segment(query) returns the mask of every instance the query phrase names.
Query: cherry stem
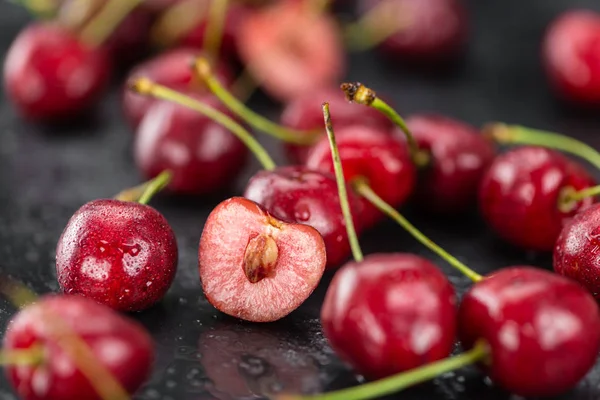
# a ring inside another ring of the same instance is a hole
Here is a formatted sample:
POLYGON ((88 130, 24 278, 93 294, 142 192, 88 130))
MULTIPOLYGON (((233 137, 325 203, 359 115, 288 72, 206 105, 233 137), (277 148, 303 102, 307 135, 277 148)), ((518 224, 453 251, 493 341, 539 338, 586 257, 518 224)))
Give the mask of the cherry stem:
POLYGON ((48 19, 54 17, 58 9, 58 5, 56 0, 16 0, 16 3, 23 7, 37 18, 48 19))
POLYGON ((150 36, 153 43, 159 46, 166 47, 172 45, 193 28, 201 23, 207 12, 207 3, 203 0, 189 0, 185 1, 178 1, 167 9, 152 26, 150 36))
POLYGON ((194 68, 196 74, 199 78, 220 101, 229 109, 253 127, 285 142, 301 145, 310 145, 314 143, 321 134, 321 130, 309 131, 295 130, 287 128, 277 124, 254 112, 234 96, 225 88, 221 84, 212 72, 209 62, 204 58, 200 58, 196 60, 194 68))
POLYGON ((501 144, 521 144, 534 145, 558 150, 575 155, 587 161, 600 170, 600 153, 590 146, 574 138, 562 134, 529 128, 517 125, 508 125, 501 123, 493 123, 484 127, 483 131, 486 136, 501 144))
POLYGON ((408 127, 404 119, 390 106, 378 97, 375 91, 365 86, 359 82, 343 83, 341 88, 345 94, 348 101, 372 107, 382 113, 392 121, 397 126, 402 130, 407 140, 412 160, 419 167, 426 166, 429 162, 429 153, 420 149, 412 133, 408 127))
POLYGON ((238 76, 231 86, 231 92, 235 94, 234 98, 243 104, 251 97, 258 87, 257 83, 247 68, 245 68, 238 76))
POLYGON ((336 180, 338 188, 340 203, 346 226, 347 233, 354 260, 359 263, 364 259, 360 246, 356 232, 349 203, 347 191, 341 159, 336 141, 328 103, 323 103, 322 106, 324 116, 324 120, 331 151, 333 161, 336 180))
POLYGON ((38 345, 35 345, 31 347, 23 349, 13 349, 0 351, 0 366, 33 366, 42 364, 44 361, 44 352, 42 347, 38 345))
POLYGON ((392 376, 372 382, 366 383, 361 385, 319 395, 308 396, 282 395, 276 397, 276 400, 365 400, 383 396, 398 392, 408 388, 435 378, 443 374, 475 363, 484 360, 489 357, 489 348, 485 342, 478 342, 472 349, 461 354, 438 361, 392 376))
POLYGON ((364 178, 355 178, 351 183, 356 192, 366 199, 378 209, 395 221, 400 225, 418 241, 442 258, 452 266, 474 282, 482 281, 483 277, 475 272, 430 239, 420 231, 401 214, 395 209, 378 196, 368 184, 364 178))
POLYGON ((170 182, 172 178, 172 173, 169 171, 163 171, 153 179, 149 181, 144 191, 138 200, 138 203, 143 204, 148 204, 152 197, 157 193, 167 186, 170 182))
POLYGON ((239 124, 225 114, 193 98, 153 82, 146 78, 140 78, 131 83, 130 89, 139 94, 156 98, 172 102, 191 109, 222 125, 230 131, 250 149, 259 161, 265 170, 271 171, 276 168, 276 164, 262 145, 245 129, 239 124))
POLYGON ((223 33, 229 5, 229 0, 212 0, 211 7, 210 5, 208 24, 206 28, 203 44, 203 48, 206 54, 213 60, 217 60, 218 58, 223 36, 223 33))
POLYGON ((587 198, 596 196, 600 195, 600 185, 595 186, 577 190, 570 186, 563 188, 559 195, 559 199, 558 206, 560 211, 567 213, 573 211, 578 202, 587 198))
POLYGON ((100 11, 80 33, 80 40, 92 47, 97 47, 104 43, 129 13, 139 5, 144 0, 109 0, 106 4, 100 11))

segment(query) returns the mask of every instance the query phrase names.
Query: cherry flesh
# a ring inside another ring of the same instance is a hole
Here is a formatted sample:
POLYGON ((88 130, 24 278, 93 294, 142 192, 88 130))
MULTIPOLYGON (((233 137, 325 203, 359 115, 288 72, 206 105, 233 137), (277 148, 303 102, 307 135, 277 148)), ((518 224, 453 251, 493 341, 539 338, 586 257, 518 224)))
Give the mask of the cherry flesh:
MULTIPOLYGON (((462 51, 466 43, 468 22, 465 7, 459 0, 392 0, 393 12, 397 19, 398 30, 387 38, 377 47, 387 56, 394 58, 401 58, 403 62, 410 62, 431 61, 449 58, 456 55, 462 51)), ((388 0, 360 0, 359 9, 366 12, 388 0)))
POLYGON ((86 110, 95 103, 108 82, 110 67, 108 58, 103 50, 91 48, 81 43, 75 36, 57 25, 46 23, 36 23, 27 27, 20 33, 11 46, 5 58, 4 81, 8 96, 22 116, 34 120, 54 120, 67 118, 86 110))
MULTIPOLYGON (((135 137, 134 150, 136 164, 145 177, 151 179, 166 170, 172 171, 172 178, 167 189, 174 193, 189 195, 203 195, 227 187, 239 173, 245 164, 248 157, 248 149, 237 137, 221 125, 191 109, 166 101, 156 101, 149 109, 139 126, 135 137)), ((232 116, 213 96, 188 93, 186 94, 230 116, 232 116)))
POLYGON ((582 209, 593 203, 594 199, 590 197, 575 203, 570 211, 564 211, 559 208, 559 204, 563 190, 570 188, 579 190, 595 185, 594 180, 581 165, 552 150, 539 147, 526 146, 517 148, 497 156, 483 178, 479 193, 480 208, 486 221, 500 237, 516 246, 529 250, 544 251, 552 251, 565 222, 582 209))
POLYGON ((198 258, 201 282, 206 298, 218 310, 234 317, 253 322, 271 322, 282 318, 300 306, 316 288, 324 272, 326 261, 325 244, 317 230, 307 225, 284 222, 269 214, 262 206, 248 199, 237 197, 223 201, 210 214, 205 224, 200 241, 198 258))
POLYGON ((442 272, 431 262, 416 255, 397 253, 393 254, 375 254, 367 256, 361 263, 351 262, 342 267, 335 275, 326 294, 321 313, 321 321, 325 335, 336 353, 369 379, 378 379, 448 357, 453 348, 455 338, 457 309, 454 289, 442 272))
MULTIPOLYGON (((177 48, 161 54, 135 68, 131 73, 127 81, 130 82, 138 78, 144 77, 172 89, 192 92, 203 93, 207 91, 203 84, 195 80, 191 66, 193 61, 199 56, 198 50, 189 48, 177 48)), ((150 107, 157 101, 150 97, 140 95, 133 92, 126 86, 123 96, 123 104, 124 114, 132 127, 137 127, 150 107)), ((226 86, 230 84, 234 76, 225 63, 219 63, 215 69, 216 76, 226 86)))
POLYGON ((515 394, 527 397, 554 396, 574 387, 593 366, 600 348, 600 314, 594 298, 577 283, 553 273, 531 267, 516 266, 504 269, 494 273, 475 285, 464 295, 459 310, 459 335, 463 346, 470 348, 480 339, 486 340, 490 350, 490 363, 485 363, 484 368, 495 383, 515 394))
POLYGON ((598 55, 600 46, 600 13, 589 10, 571 10, 564 13, 552 22, 545 36, 543 44, 543 57, 546 70, 552 84, 561 95, 568 100, 585 104, 600 105, 600 59, 598 55))
MULTIPOLYGON (((287 166, 278 168, 273 171, 260 171, 251 178, 244 193, 245 197, 258 203, 267 209, 270 214, 283 220, 312 226, 322 235, 327 251, 327 268, 337 267, 350 256, 350 247, 340 203, 336 181, 333 175, 323 173, 298 166, 287 166)), ((359 198, 349 191, 349 201, 357 231, 362 227, 361 216, 363 205, 359 198)))
MULTIPOLYGON (((406 144, 386 132, 371 127, 355 125, 336 127, 336 140, 344 170, 344 174, 347 181, 360 177, 365 178, 372 189, 385 201, 394 207, 399 207, 412 193, 416 179, 416 171, 413 163, 410 158, 406 144)), ((328 140, 324 136, 311 150, 306 161, 306 166, 310 169, 333 173, 334 167, 328 140)), ((365 210, 363 222, 366 226, 371 226, 380 220, 383 214, 365 200, 364 204, 365 210)))
POLYGON ((72 216, 59 239, 56 255, 57 278, 61 288, 65 293, 82 295, 119 311, 140 311, 148 308, 161 300, 169 288, 175 276, 178 258, 178 250, 174 233, 165 218, 153 208, 139 203, 107 199, 91 201, 83 206, 72 216))
MULTIPOLYGON (((327 87, 317 89, 309 94, 293 99, 285 105, 281 118, 281 124, 296 130, 308 132, 323 129, 323 114, 321 106, 323 100, 327 100, 334 113, 336 130, 345 125, 366 125, 384 131, 392 131, 394 127, 393 123, 385 116, 377 110, 348 102, 342 92, 336 87, 327 87)), ((310 150, 310 146, 303 146, 286 143, 285 150, 288 157, 293 163, 304 163, 310 150)))
POLYGON ((564 227, 555 245, 553 259, 555 272, 577 281, 589 290, 596 298, 600 301, 600 261, 597 256, 600 234, 600 205, 595 204, 576 214, 564 227))
POLYGON ((339 81, 344 72, 345 62, 342 45, 334 20, 326 13, 311 12, 305 1, 281 1, 271 6, 249 14, 241 26, 238 38, 238 49, 240 57, 256 80, 267 93, 279 100, 286 101, 308 94, 322 87, 328 87, 339 81))
POLYGON ((151 338, 142 326, 89 299, 78 296, 53 295, 43 297, 17 314, 11 322, 4 338, 3 347, 6 351, 32 349, 39 345, 43 351, 43 360, 40 364, 5 367, 8 378, 21 400, 103 400, 80 369, 80 364, 71 357, 71 351, 66 346, 73 345, 71 341, 59 340, 58 333, 59 329, 78 335, 91 351, 95 358, 84 360, 88 363, 100 364, 104 368, 116 379, 127 392, 134 393, 150 375, 154 358, 154 346, 151 338))
POLYGON ((409 117, 406 122, 414 136, 419 148, 429 153, 431 158, 430 163, 422 170, 423 174, 416 187, 416 203, 427 210, 438 213, 455 214, 469 209, 476 203, 478 190, 483 176, 495 157, 495 150, 491 142, 483 137, 477 129, 463 122, 436 114, 419 114, 409 117))

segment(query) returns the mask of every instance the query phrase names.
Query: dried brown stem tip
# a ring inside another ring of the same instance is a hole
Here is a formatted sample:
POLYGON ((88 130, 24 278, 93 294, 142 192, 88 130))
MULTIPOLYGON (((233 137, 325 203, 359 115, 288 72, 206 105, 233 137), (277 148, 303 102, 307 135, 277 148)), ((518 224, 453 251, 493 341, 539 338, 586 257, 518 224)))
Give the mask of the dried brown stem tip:
POLYGON ((344 83, 340 86, 345 94, 348 101, 369 106, 374 102, 377 97, 376 92, 359 82, 355 82, 351 83, 344 83))
POLYGON ((210 64, 206 58, 201 57, 197 59, 196 59, 194 63, 194 68, 197 74, 201 79, 206 80, 206 79, 211 77, 212 73, 210 64))
POLYGON ((146 78, 139 78, 129 83, 129 89, 139 94, 144 95, 151 95, 155 85, 152 81, 146 78))
POLYGON ((485 125, 482 129, 483 134, 486 138, 495 142, 499 142, 501 143, 510 140, 512 135, 510 128, 506 124, 502 123, 490 123, 485 125))

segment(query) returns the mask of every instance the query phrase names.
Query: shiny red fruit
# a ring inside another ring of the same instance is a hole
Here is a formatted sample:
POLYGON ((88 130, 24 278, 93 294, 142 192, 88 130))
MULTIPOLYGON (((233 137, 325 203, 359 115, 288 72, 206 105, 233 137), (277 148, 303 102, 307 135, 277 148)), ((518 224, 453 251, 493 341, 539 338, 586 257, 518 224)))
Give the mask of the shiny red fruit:
POLYGON ((420 114, 409 117, 406 122, 413 134, 420 149, 428 151, 431 158, 430 163, 420 171, 419 179, 416 190, 416 204, 427 210, 439 213, 454 214, 470 209, 475 205, 477 198, 477 192, 484 174, 495 157, 495 150, 491 142, 483 137, 477 129, 463 122, 436 114, 420 114))
MULTIPOLYGON (((416 171, 408 152, 406 144, 384 131, 371 127, 356 125, 336 127, 336 140, 344 170, 344 174, 347 181, 360 177, 366 178, 370 186, 381 198, 394 207, 399 207, 412 193, 416 179, 416 171)), ((333 162, 328 139, 324 136, 311 150, 306 161, 307 168, 330 173, 334 172, 333 162)), ((365 200, 365 212, 363 223, 370 227, 383 216, 377 209, 365 200)))
POLYGON ((35 120, 53 120, 69 118, 86 110, 95 103, 107 84, 110 73, 110 63, 103 50, 90 48, 83 44, 72 34, 57 25, 46 23, 36 23, 25 28, 14 41, 6 55, 4 69, 4 82, 8 96, 22 116, 35 120))
POLYGON ((252 322, 271 322, 282 318, 300 306, 317 286, 323 274, 326 262, 325 244, 318 231, 307 225, 283 222, 271 215, 260 205, 245 198, 237 197, 223 201, 210 214, 205 224, 200 241, 198 257, 200 276, 204 293, 209 302, 220 311, 229 315, 252 322))
POLYGON ((573 388, 594 365, 600 346, 600 314, 594 298, 577 283, 553 273, 531 267, 518 266, 504 269, 492 274, 473 286, 463 297, 459 311, 459 334, 462 345, 469 349, 481 338, 489 344, 491 364, 485 364, 485 369, 494 383, 514 394, 527 397, 555 396, 573 388))
MULTIPOLYGON (((248 149, 237 137, 221 125, 195 111, 174 103, 158 101, 151 106, 137 129, 134 145, 134 153, 136 165, 146 178, 151 179, 167 169, 173 173, 172 178, 167 189, 174 193, 192 195, 203 195, 230 186, 234 178, 239 174, 247 159, 248 149)), ((224 113, 231 115, 214 97, 189 93, 187 94, 224 113)))
MULTIPOLYGON (((143 77, 150 79, 154 82, 176 90, 199 93, 205 93, 207 88, 193 77, 192 63, 200 54, 198 50, 189 48, 178 48, 161 54, 135 68, 128 77, 127 82, 143 77)), ((156 100, 150 97, 143 96, 133 92, 125 86, 123 97, 123 109, 126 117, 133 128, 137 127, 148 110, 156 100)), ((225 64, 219 63, 214 70, 217 77, 227 87, 233 79, 233 74, 225 64)))
MULTIPOLYGON (((343 215, 341 209, 336 180, 333 176, 298 166, 279 167, 273 171, 260 171, 251 178, 244 193, 245 197, 258 203, 267 209, 270 214, 283 220, 310 225, 319 231, 323 238, 327 251, 327 268, 337 267, 350 256, 350 247, 343 215)), ((356 230, 360 233, 362 227, 361 216, 363 207, 359 198, 349 190, 348 195, 356 230)))
POLYGON ((44 353, 44 360, 40 365, 18 366, 5 366, 6 373, 19 398, 25 400, 103 400, 82 371, 80 361, 106 369, 126 391, 132 394, 141 386, 150 375, 154 359, 154 346, 151 338, 141 325, 91 300, 79 296, 53 295, 44 297, 19 312, 10 323, 4 338, 3 347, 5 351, 32 349, 36 346, 40 346, 44 353), (75 334, 85 343, 95 358, 90 359, 82 356, 74 360, 71 354, 76 350, 74 341, 60 336, 60 332, 75 334))
POLYGON ((543 59, 548 76, 555 89, 565 98, 572 101, 596 105, 600 104, 600 13, 590 10, 571 10, 564 13, 554 20, 546 33, 543 44, 543 59))
POLYGON ((61 288, 65 293, 82 295, 119 311, 140 311, 150 307, 162 299, 169 288, 175 276, 178 258, 178 251, 175 235, 165 218, 152 207, 133 202, 106 199, 92 201, 84 205, 72 216, 59 239, 56 254, 57 279, 61 288))
POLYGON ((455 337, 457 308, 454 290, 449 281, 437 267, 426 259, 410 254, 370 254, 361 263, 351 262, 342 267, 335 275, 326 294, 321 313, 321 321, 324 333, 332 347, 341 358, 349 363, 360 373, 371 379, 378 379, 415 368, 447 357, 453 349, 455 337))
POLYGON ((595 185, 594 180, 580 164, 568 159, 563 155, 555 151, 539 147, 527 147, 514 149, 498 156, 489 168, 482 181, 479 193, 479 205, 485 219, 498 235, 508 242, 525 249, 551 252, 565 222, 581 210, 594 202, 594 198, 588 198, 576 203, 569 212, 559 210, 559 201, 564 190, 570 188, 579 190, 595 185))

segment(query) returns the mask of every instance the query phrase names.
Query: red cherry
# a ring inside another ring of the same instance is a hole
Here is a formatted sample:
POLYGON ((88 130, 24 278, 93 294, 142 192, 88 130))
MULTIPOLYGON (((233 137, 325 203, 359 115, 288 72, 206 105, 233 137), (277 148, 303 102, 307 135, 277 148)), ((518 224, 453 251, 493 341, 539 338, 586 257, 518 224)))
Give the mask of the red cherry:
MULTIPOLYGON (((411 160, 405 143, 380 130, 365 126, 352 125, 336 128, 336 139, 342 161, 345 177, 347 181, 360 177, 366 178, 373 191, 394 208, 400 206, 412 192, 416 178, 416 173, 414 165, 411 160)), ((333 161, 328 141, 326 137, 312 147, 306 162, 307 168, 330 173, 334 171, 333 161)), ((362 220, 369 227, 382 217, 382 213, 365 200, 365 214, 362 220)))
MULTIPOLYGON (((308 131, 323 129, 323 116, 321 105, 324 100, 328 101, 334 114, 336 130, 345 125, 366 125, 384 131, 391 131, 394 126, 391 121, 377 110, 348 102, 343 93, 336 87, 326 87, 317 89, 310 93, 292 100, 286 104, 281 117, 281 124, 298 131, 308 131)), ((302 146, 286 143, 284 146, 289 159, 295 163, 304 163, 310 150, 310 146, 302 146)))
MULTIPOLYGON (((350 256, 350 247, 340 204, 337 185, 334 176, 298 166, 279 167, 273 171, 260 171, 251 178, 244 193, 245 197, 258 203, 267 209, 270 214, 283 220, 309 225, 315 228, 322 235, 327 251, 327 268, 337 267, 350 256)), ((359 198, 350 192, 349 199, 357 231, 361 229, 360 219, 363 206, 359 198)))
POLYGON ((351 262, 342 267, 335 275, 326 294, 321 313, 321 320, 324 332, 334 350, 358 371, 370 379, 378 379, 448 357, 453 348, 455 337, 457 308, 453 287, 441 271, 429 261, 416 255, 397 253, 368 255, 361 263, 351 262))
POLYGON ((66 294, 79 294, 93 299, 114 309, 125 311, 139 311, 149 308, 161 299, 170 287, 176 272, 178 253, 175 236, 166 219, 155 209, 143 204, 108 199, 91 201, 83 206, 72 216, 59 239, 56 255, 57 278, 61 288, 66 294))
POLYGON ((459 311, 459 333, 463 346, 472 347, 477 340, 484 339, 489 345, 491 363, 484 366, 494 383, 518 395, 536 397, 557 395, 575 386, 594 365, 600 346, 600 315, 594 298, 575 282, 549 272, 533 268, 520 266, 504 269, 493 274, 475 285, 464 295, 459 311))
POLYGON ((280 1, 272 6, 249 14, 241 26, 238 38, 238 49, 242 60, 259 84, 271 95, 280 100, 287 101, 312 92, 322 87, 328 87, 337 82, 344 72, 345 66, 344 56, 341 42, 335 22, 330 15, 322 12, 318 14, 310 9, 310 3, 303 1, 280 1))
POLYGON ((154 353, 152 340, 146 331, 139 324, 120 315, 103 306, 83 297, 82 296, 47 296, 20 311, 11 322, 5 334, 3 346, 4 351, 34 349, 34 346, 40 346, 43 352, 42 364, 14 366, 6 366, 6 372, 9 380, 22 400, 103 400, 80 369, 80 364, 71 357, 71 351, 65 346, 74 346, 72 341, 60 340, 57 330, 67 328, 69 333, 78 335, 91 351, 95 358, 83 360, 88 363, 98 364, 109 372, 127 392, 134 393, 150 375, 154 358, 154 353))
POLYGON ((556 90, 565 98, 574 101, 583 103, 600 104, 600 14, 590 10, 571 10, 564 13, 552 22, 545 36, 543 44, 543 57, 547 73, 556 90))
POLYGON ((581 165, 568 159, 558 152, 544 148, 527 146, 517 148, 498 156, 489 168, 482 181, 479 193, 480 208, 488 224, 505 240, 524 249, 551 252, 565 222, 579 211, 593 203, 593 198, 589 197, 577 202, 570 211, 560 210, 559 204, 563 190, 570 188, 578 190, 595 185, 594 180, 581 165))
POLYGON ((229 315, 252 322, 271 322, 284 317, 301 305, 317 286, 325 269, 326 257, 324 242, 318 231, 307 225, 283 222, 270 215, 265 209, 255 202, 239 197, 225 200, 212 211, 205 224, 200 241, 198 257, 200 276, 204 292, 209 302, 220 311, 229 315))
MULTIPOLYGON (((199 54, 198 50, 187 48, 178 48, 164 53, 140 65, 132 71, 127 80, 129 82, 142 77, 148 78, 157 83, 175 89, 186 91, 192 91, 200 93, 205 92, 204 86, 193 78, 192 63, 199 54)), ((125 87, 123 95, 123 107, 125 115, 133 128, 137 127, 149 108, 155 101, 155 99, 137 94, 125 87)), ((225 64, 221 63, 217 66, 215 73, 219 80, 228 86, 233 78, 233 74, 225 64)))
POLYGON ((5 59, 4 80, 8 95, 18 110, 24 117, 36 120, 53 120, 70 117, 87 109, 96 101, 108 82, 110 68, 108 59, 102 50, 88 47, 80 42, 75 36, 57 25, 37 23, 24 28, 9 49, 5 59))
POLYGON ((416 203, 430 211, 454 214, 468 209, 475 204, 479 186, 485 172, 494 159, 495 151, 491 142, 484 138, 477 129, 463 122, 435 114, 418 114, 410 117, 406 121, 420 149, 430 152, 431 160, 417 184, 416 203))
MULTIPOLYGON (((138 127, 134 144, 135 161, 144 176, 149 179, 166 170, 171 170, 173 177, 167 189, 175 193, 193 195, 207 194, 228 186, 241 170, 247 160, 248 150, 245 145, 223 126, 195 111, 171 102, 163 101, 155 101, 148 111, 138 127)), ((211 96, 187 93, 188 95, 229 115, 228 111, 211 96)))

